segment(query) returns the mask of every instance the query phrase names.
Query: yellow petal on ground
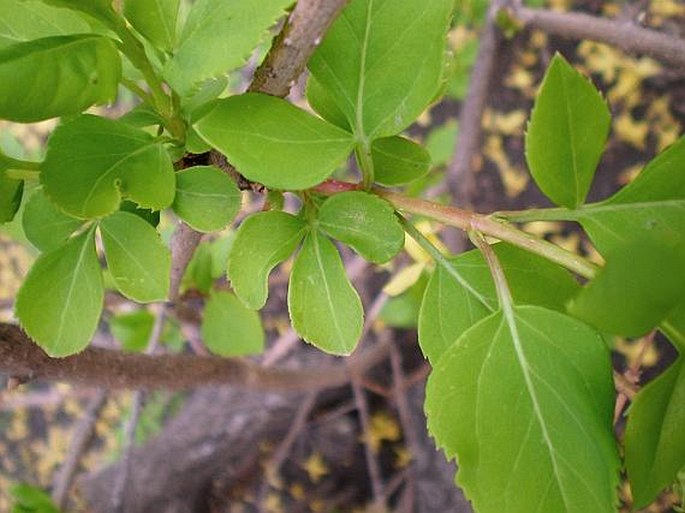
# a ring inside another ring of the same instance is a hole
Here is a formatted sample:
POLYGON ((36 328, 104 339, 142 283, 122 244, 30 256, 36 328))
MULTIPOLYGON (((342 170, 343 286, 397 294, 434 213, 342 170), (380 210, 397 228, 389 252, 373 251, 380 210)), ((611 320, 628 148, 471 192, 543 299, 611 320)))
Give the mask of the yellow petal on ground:
POLYGON ((314 453, 305 461, 302 467, 307 473, 310 480, 314 483, 318 483, 322 477, 328 474, 329 470, 320 453, 314 453))
POLYGON ((401 294, 404 292, 417 282, 426 266, 426 262, 415 262, 394 275, 392 279, 384 286, 383 291, 386 294, 393 297, 401 294))
POLYGON ((645 121, 636 121, 629 112, 624 112, 615 119, 613 127, 616 134, 620 140, 624 141, 641 150, 644 150, 646 146, 646 139, 649 133, 649 124, 645 121))

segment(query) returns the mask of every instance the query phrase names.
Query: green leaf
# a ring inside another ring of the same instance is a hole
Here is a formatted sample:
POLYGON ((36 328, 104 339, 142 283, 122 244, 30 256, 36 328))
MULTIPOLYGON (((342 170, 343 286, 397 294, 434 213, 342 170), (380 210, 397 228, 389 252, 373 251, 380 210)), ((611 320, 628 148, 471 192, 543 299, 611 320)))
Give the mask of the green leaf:
POLYGON ((110 38, 94 35, 69 35, 50 37, 16 44, 0 50, 0 118, 18 122, 33 122, 55 117, 79 113, 95 104, 111 103, 116 97, 118 81, 121 75, 121 61, 114 42, 110 38))
POLYGON ((602 331, 625 336, 641 336, 658 325, 677 305, 685 300, 685 243, 678 247, 648 235, 640 237, 621 247, 618 247, 607 256, 606 264, 569 305, 569 313, 593 325, 602 331))
POLYGON ((313 116, 281 99, 258 93, 249 93, 218 101, 214 108, 195 125, 200 136, 227 156, 228 160, 247 178, 272 188, 293 190, 309 188, 325 180, 350 153, 354 144, 353 135, 313 116))
POLYGON ((398 296, 390 297, 383 307, 379 317, 386 325, 394 328, 409 329, 415 330, 418 326, 419 314, 423 297, 428 280, 425 273, 422 273, 418 280, 408 289, 398 296))
POLYGON ((362 333, 363 321, 363 310, 360 298, 348 279, 340 257, 334 245, 325 237, 314 231, 307 235, 302 248, 295 261, 290 279, 288 294, 288 304, 291 321, 296 332, 306 341, 326 352, 337 355, 348 355, 353 351, 362 333))
POLYGON ((61 357, 71 355, 84 349, 89 343, 96 330, 103 303, 104 291, 100 266, 95 249, 94 236, 94 226, 90 229, 71 239, 64 244, 40 256, 30 270, 17 296, 15 312, 24 330, 33 339, 52 357, 61 357))
POLYGON ((3 0, 0 4, 0 48, 13 44, 46 37, 90 32, 90 27, 82 17, 74 13, 46 5, 39 1, 17 0, 3 0))
POLYGON ((220 230, 229 225, 240 209, 242 195, 230 177, 219 168, 212 166, 197 166, 182 171, 176 174, 177 190, 173 205, 173 209, 178 216, 194 229, 201 232, 210 232, 220 230))
POLYGON ((40 176, 47 195, 62 209, 75 217, 84 218, 103 217, 116 211, 123 197, 130 199, 142 207, 160 210, 171 205, 175 192, 175 177, 172 164, 163 146, 147 133, 121 122, 91 115, 83 115, 55 129, 49 141, 47 152, 40 176))
POLYGON ((663 331, 681 354, 685 353, 685 301, 683 301, 671 312, 666 320, 662 325, 663 331))
POLYGON ((431 159, 427 151, 420 145, 408 139, 396 136, 374 140, 372 147, 372 155, 374 167, 374 177, 376 182, 389 186, 405 184, 419 178, 427 173, 430 167, 431 159))
POLYGON ((32 513, 60 513, 60 511, 55 505, 49 495, 40 488, 24 483, 18 483, 10 487, 9 493, 14 502, 13 511, 32 513))
POLYGON ((589 190, 595 170, 602 154, 609 130, 611 118, 606 102, 588 79, 574 69, 560 54, 556 54, 549 67, 537 96, 525 140, 528 166, 538 186, 555 203, 574 209, 583 203, 589 190))
MULTIPOLYGON (((479 251, 473 250, 448 260, 449 267, 438 264, 426 288, 419 317, 419 340, 423 353, 434 366, 443 354, 466 330, 498 308, 496 290, 487 264, 479 251)), ((564 312, 566 301, 578 292, 579 285, 567 271, 544 258, 500 242, 493 247, 507 278, 515 303, 523 305, 536 305, 564 312)))
POLYGON ((113 9, 111 0, 41 0, 45 3, 58 7, 62 7, 88 14, 93 17, 108 24, 115 23, 118 17, 117 13, 113 9))
POLYGON ((164 68, 163 74, 171 86, 179 93, 184 96, 192 92, 193 85, 241 66, 260 41, 267 35, 267 31, 285 12, 293 0, 254 0, 247 2, 216 0, 198 0, 193 5, 180 37, 178 50, 164 68))
POLYGON ((444 124, 432 130, 427 137, 425 145, 434 166, 445 166, 449 164, 453 158, 458 134, 459 130, 457 121, 453 119, 448 121, 444 124))
POLYGON ((459 466, 457 480, 479 513, 500 513, 505 508, 508 513, 551 512, 578 513, 614 513, 617 500, 616 490, 620 465, 612 425, 614 394, 610 356, 600 335, 581 322, 557 312, 534 306, 510 306, 508 315, 503 311, 492 314, 470 328, 449 348, 438 362, 428 380, 425 405, 429 430, 449 458, 457 458, 459 466))
POLYGON ((125 0, 123 4, 123 13, 135 29, 160 49, 168 51, 173 50, 176 40, 176 28, 179 9, 179 0, 125 0))
POLYGON ((338 194, 327 199, 320 208, 318 215, 318 227, 329 236, 340 241, 349 246, 366 259, 375 263, 385 263, 401 251, 404 245, 404 232, 395 216, 394 209, 388 202, 374 195, 359 191, 352 191, 338 194))
POLYGON ((134 203, 126 200, 121 203, 119 210, 123 212, 128 212, 136 215, 142 219, 155 228, 159 225, 160 221, 160 212, 149 209, 144 209, 139 207, 134 203))
POLYGON ((441 83, 446 44, 445 38, 454 5, 453 0, 352 0, 335 23, 309 62, 309 67, 313 76, 336 102, 357 135, 369 141, 379 137, 396 135, 413 122, 434 97, 441 83))
POLYGON ((123 314, 112 317, 109 326, 113 336, 122 344, 122 348, 126 351, 141 352, 147 348, 153 328, 155 320, 153 315, 149 312, 145 310, 139 310, 137 311, 123 314))
POLYGON ((186 269, 182 283, 181 290, 196 289, 204 294, 209 294, 214 282, 215 278, 212 274, 212 259, 211 248, 207 242, 202 242, 195 251, 191 260, 186 269))
POLYGON ((662 374, 642 388, 634 398, 629 413, 625 436, 625 457, 635 508, 643 508, 656 499, 658 493, 676 479, 679 470, 685 466, 685 407, 685 367, 682 356, 662 374))
POLYGON ((17 180, 6 177, 0 164, 0 224, 12 221, 20 206, 23 194, 24 184, 23 180, 17 180))
POLYGON ((148 223, 136 215, 126 212, 118 212, 101 220, 99 224, 108 266, 119 291, 127 297, 139 302, 151 302, 165 300, 169 292, 170 259, 169 250, 162 242, 156 230, 148 223))
POLYGON ((352 128, 344 113, 338 106, 334 98, 332 98, 324 87, 318 82, 314 76, 310 74, 307 81, 306 94, 308 102, 311 108, 325 120, 341 128, 346 131, 351 132, 352 128))
POLYGON ((204 342, 208 349, 214 353, 223 356, 241 356, 253 354, 259 354, 263 351, 265 338, 260 319, 258 313, 245 307, 234 295, 226 292, 214 292, 210 297, 205 306, 201 331, 204 342))
POLYGON ((82 220, 76 219, 61 212, 46 196, 42 190, 37 190, 30 198, 25 207, 22 219, 22 227, 27 238, 36 248, 42 251, 47 251, 63 243, 83 224, 82 220))
POLYGON ((245 219, 238 229, 228 263, 228 274, 234 291, 248 308, 259 309, 264 306, 268 293, 268 275, 275 266, 289 257, 295 250, 305 234, 306 226, 301 219, 281 211, 269 211, 255 214, 245 219))
POLYGON ((685 137, 683 137, 652 160, 641 172, 635 180, 607 200, 582 207, 572 217, 580 221, 594 243, 602 253, 608 252, 628 241, 635 238, 636 234, 651 233, 667 239, 676 239, 685 240, 685 174, 682 168, 685 157, 685 137))

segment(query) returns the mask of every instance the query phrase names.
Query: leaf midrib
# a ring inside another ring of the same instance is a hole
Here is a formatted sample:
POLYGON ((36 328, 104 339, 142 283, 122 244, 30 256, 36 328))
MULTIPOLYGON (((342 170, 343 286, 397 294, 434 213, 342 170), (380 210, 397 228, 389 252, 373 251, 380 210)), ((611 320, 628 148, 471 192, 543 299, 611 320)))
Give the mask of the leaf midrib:
POLYGON ((60 316, 57 335, 55 336, 56 345, 61 345, 62 334, 64 330, 65 319, 67 311, 70 309, 70 304, 72 300, 73 293, 76 287, 76 278, 79 273, 81 267, 95 227, 91 227, 84 239, 76 264, 73 269, 72 276, 60 316))

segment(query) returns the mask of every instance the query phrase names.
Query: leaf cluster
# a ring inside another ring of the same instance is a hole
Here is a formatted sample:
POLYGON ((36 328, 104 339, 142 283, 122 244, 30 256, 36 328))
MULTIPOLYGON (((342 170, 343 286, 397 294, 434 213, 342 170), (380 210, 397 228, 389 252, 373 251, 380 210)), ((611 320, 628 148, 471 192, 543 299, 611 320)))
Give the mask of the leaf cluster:
MULTIPOLYGON (((106 0, 4 0, 0 12, 9 23, 0 23, 0 118, 19 123, 61 117, 40 163, 0 155, 0 222, 10 222, 24 204, 20 220, 27 238, 40 252, 18 295, 15 312, 24 329, 50 356, 63 357, 85 349, 99 325, 106 287, 141 304, 178 300, 170 295, 171 256, 160 234, 160 212, 167 210, 198 232, 210 234, 196 253, 183 283, 199 291, 204 302, 201 336, 208 349, 224 357, 260 353, 266 341, 258 312, 267 302, 272 269, 292 258, 287 300, 292 326, 302 339, 333 355, 350 355, 363 335, 364 309, 340 255, 353 252, 373 264, 387 264, 404 249, 406 232, 429 256, 417 269, 412 297, 418 302, 419 345, 432 367, 425 396, 428 425, 439 446, 460 464, 457 479, 479 512, 512 511, 614 512, 621 465, 626 466, 637 508, 649 503, 685 466, 684 408, 685 382, 682 357, 636 395, 630 413, 622 452, 613 435, 614 386, 608 341, 614 336, 640 337, 659 329, 681 353, 685 345, 685 138, 652 160, 633 182, 603 202, 585 202, 610 129, 611 116, 602 95, 560 55, 554 57, 538 93, 526 136, 526 157, 533 179, 557 208, 485 216, 423 201, 383 189, 413 183, 431 170, 428 150, 401 134, 445 89, 450 60, 445 40, 454 12, 454 0, 351 0, 309 61, 308 111, 280 98, 254 92, 231 95, 230 78, 290 6, 292 0, 196 1, 185 11, 178 0, 124 0, 119 11, 106 0), (607 262, 598 270, 583 258, 520 231, 514 222, 552 219, 578 222, 607 262), (185 166, 208 152, 223 155, 242 176, 270 190, 264 210, 244 217, 235 232, 229 229, 240 210, 243 196, 226 169, 212 165, 185 166), (404 216, 420 215, 467 230, 478 249, 448 256, 404 216), (114 102, 122 85, 136 94, 140 104, 117 120, 84 112, 91 107, 114 102), (360 183, 341 185, 330 178, 353 157, 360 183), (489 245, 486 235, 502 240, 489 245)), ((144 308, 112 317, 109 327, 127 350, 143 350, 153 330, 155 319, 144 308)))

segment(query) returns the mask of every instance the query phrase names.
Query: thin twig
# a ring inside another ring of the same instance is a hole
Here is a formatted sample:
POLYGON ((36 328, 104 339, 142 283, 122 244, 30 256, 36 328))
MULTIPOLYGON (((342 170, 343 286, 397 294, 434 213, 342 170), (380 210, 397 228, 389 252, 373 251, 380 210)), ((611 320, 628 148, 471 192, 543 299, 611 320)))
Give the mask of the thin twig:
POLYGON ((365 457, 370 478, 375 507, 382 511, 385 504, 385 498, 383 481, 379 463, 370 446, 370 416, 367 401, 361 386, 359 375, 354 372, 351 372, 350 382, 355 402, 359 416, 360 423, 364 437, 364 447, 365 457))
POLYGON ((494 72, 496 60, 499 48, 503 39, 495 21, 498 1, 493 3, 489 11, 481 37, 478 53, 471 75, 467 95, 462 105, 459 118, 459 134, 453 156, 448 168, 447 182, 454 204, 465 207, 471 204, 471 198, 475 189, 474 170, 474 160, 479 152, 482 130, 482 120, 494 72))
POLYGON ((303 400, 298 409, 289 430, 287 434, 274 453, 271 459, 266 466, 266 474, 259 493, 259 513, 267 513, 267 508, 266 499, 270 484, 271 478, 276 478, 281 468, 288 456, 294 444, 303 431, 306 425, 309 416, 316 404, 318 396, 318 392, 312 392, 303 400))
MULTIPOLYGON (((125 427, 121 467, 121 471, 117 474, 113 487, 111 496, 113 513, 124 513, 125 509, 125 502, 128 479, 131 469, 131 458, 132 450, 135 444, 135 436, 146 397, 145 392, 141 390, 136 390, 133 394, 130 415, 125 427)), ((145 354, 150 355, 154 354, 159 346, 166 317, 166 305, 158 305, 158 309, 146 349, 145 354)))
POLYGON ((638 354, 629 367, 622 375, 626 383, 631 388, 620 386, 618 389, 618 393, 615 406, 614 417, 614 425, 617 424, 628 400, 630 400, 634 394, 640 378, 640 371, 645 357, 649 350, 653 345, 656 331, 653 331, 640 339, 638 343, 640 345, 638 354))
POLYGON ((611 45, 629 54, 642 54, 653 58, 669 66, 685 71, 685 41, 676 36, 669 35, 650 29, 639 27, 632 23, 614 21, 576 12, 567 12, 563 13, 544 9, 532 9, 521 6, 510 5, 511 14, 527 27, 538 29, 544 32, 575 40, 591 40, 611 45))
POLYGON ((89 402, 82 417, 74 429, 72 439, 65 458, 59 470, 54 476, 51 496, 58 509, 64 510, 66 506, 69 492, 83 455, 88 449, 93 439, 96 424, 102 410, 107 401, 107 392, 100 388, 89 402))
MULTIPOLYGON (((406 378, 402 366, 402 355, 395 345, 390 345, 390 358, 393 380, 393 394, 404 436, 406 445, 414 456, 420 452, 420 445, 416 435, 416 431, 412 428, 412 420, 411 409, 406 396, 407 388, 406 378)), ((408 498, 413 505, 413 492, 415 488, 415 474, 411 465, 406 475, 408 498)))

